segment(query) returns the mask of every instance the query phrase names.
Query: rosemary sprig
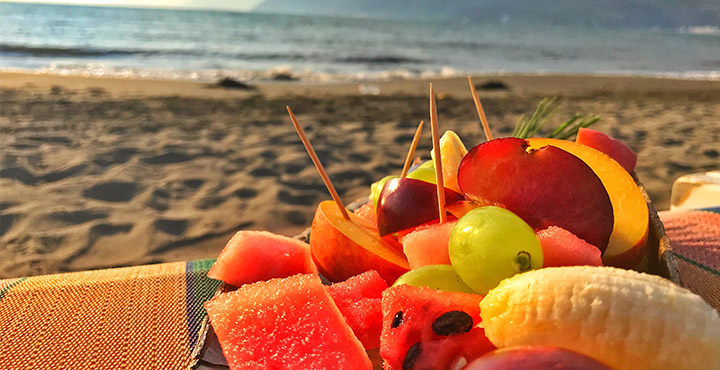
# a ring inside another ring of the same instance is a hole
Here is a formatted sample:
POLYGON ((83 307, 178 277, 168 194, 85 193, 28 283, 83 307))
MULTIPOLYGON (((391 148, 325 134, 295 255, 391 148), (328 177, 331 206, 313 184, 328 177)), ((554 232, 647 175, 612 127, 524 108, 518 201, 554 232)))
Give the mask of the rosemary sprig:
MULTIPOLYGON (((538 136, 538 132, 545 126, 550 118, 556 114, 559 108, 556 103, 557 97, 541 99, 530 119, 523 115, 518 121, 511 136, 523 139, 538 136)), ((566 120, 556 127, 547 137, 562 139, 568 139, 576 134, 580 127, 589 127, 600 119, 600 116, 591 114, 583 115, 576 113, 570 118, 566 120)))

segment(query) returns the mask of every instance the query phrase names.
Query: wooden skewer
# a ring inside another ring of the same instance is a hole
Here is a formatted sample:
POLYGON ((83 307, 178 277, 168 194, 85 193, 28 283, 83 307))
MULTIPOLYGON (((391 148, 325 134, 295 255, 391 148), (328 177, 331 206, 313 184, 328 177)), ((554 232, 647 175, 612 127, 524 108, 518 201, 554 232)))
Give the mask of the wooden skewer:
POLYGON ((420 121, 415 133, 410 147, 401 173, 401 177, 406 177, 408 173, 412 163, 414 155, 423 127, 424 121, 420 121))
POLYGON ((432 133, 433 143, 434 161, 437 190, 438 204, 440 223, 444 223, 447 221, 447 217, 445 209, 445 199, 443 175, 440 149, 439 142, 439 135, 437 111, 433 87, 432 83, 430 83, 430 114, 432 133))
POLYGON ((468 76, 468 80, 470 87, 472 95, 476 108, 477 112, 482 124, 485 135, 488 141, 493 139, 485 114, 473 83, 470 76, 468 76))
POLYGON ((299 136, 312 160, 324 183, 331 195, 333 199, 338 206, 344 218, 350 221, 350 217, 347 212, 347 211, 333 185, 322 164, 317 156, 304 131, 300 126, 289 106, 286 106, 292 122, 299 136))

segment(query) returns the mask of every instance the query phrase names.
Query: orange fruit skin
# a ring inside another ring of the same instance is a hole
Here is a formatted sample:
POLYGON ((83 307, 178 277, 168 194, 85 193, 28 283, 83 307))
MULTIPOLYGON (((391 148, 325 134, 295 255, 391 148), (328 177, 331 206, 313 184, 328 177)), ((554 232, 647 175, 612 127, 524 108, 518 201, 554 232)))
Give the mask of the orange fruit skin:
POLYGON ((639 264, 645 253, 649 224, 649 212, 647 204, 638 185, 633 178, 619 163, 600 151, 578 143, 564 140, 541 138, 528 139, 532 148, 538 148, 549 145, 563 149, 575 155, 585 162, 597 175, 605 187, 611 200, 615 220, 608 247, 603 255, 603 263, 608 266, 627 268, 633 268, 639 264))

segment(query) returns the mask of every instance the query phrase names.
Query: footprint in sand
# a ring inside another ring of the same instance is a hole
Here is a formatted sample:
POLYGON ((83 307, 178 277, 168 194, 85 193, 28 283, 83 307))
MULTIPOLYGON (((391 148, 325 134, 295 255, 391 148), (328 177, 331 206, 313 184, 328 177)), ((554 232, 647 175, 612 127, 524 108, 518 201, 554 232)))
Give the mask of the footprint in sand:
POLYGON ((175 236, 181 235, 185 233, 188 227, 188 220, 184 219, 172 219, 160 218, 155 221, 154 224, 155 229, 162 232, 175 236))
POLYGON ((97 212, 89 210, 81 210, 77 211, 63 211, 57 212, 50 214, 51 217, 64 223, 72 225, 76 225, 94 220, 107 218, 109 214, 102 212, 97 212))
POLYGON ((110 202, 126 202, 132 199, 138 193, 138 188, 137 183, 116 181, 111 181, 93 185, 92 187, 88 188, 83 191, 83 197, 110 202))
POLYGON ((209 195, 200 200, 194 208, 204 210, 214 208, 218 206, 227 200, 227 197, 215 195, 209 195))
POLYGON ((170 193, 163 189, 156 189, 152 192, 150 200, 145 204, 152 208, 161 211, 166 211, 169 207, 170 193))
POLYGON ((307 221, 306 217, 304 213, 298 210, 289 210, 285 215, 285 219, 292 224, 297 226, 306 225, 307 225, 307 221))
POLYGON ((79 164, 69 168, 61 170, 55 171, 50 172, 40 177, 40 180, 47 183, 51 182, 55 182, 66 178, 75 176, 80 174, 84 172, 87 167, 87 164, 79 164))
POLYGON ((0 215, 0 236, 4 236, 6 232, 10 230, 16 219, 17 215, 13 214, 4 214, 0 215))
POLYGON ((307 166, 304 164, 296 164, 290 163, 283 166, 283 173, 290 174, 296 174, 300 172, 306 168, 307 166))
POLYGON ((57 250, 63 247, 65 242, 67 238, 65 235, 45 235, 38 238, 39 242, 35 245, 34 251, 39 254, 47 254, 57 250))
POLYGON ((148 164, 168 164, 179 163, 187 161, 194 157, 186 153, 180 152, 171 151, 159 155, 141 158, 141 162, 142 161, 148 164))
POLYGON ((119 148, 109 151, 101 153, 95 156, 93 160, 97 165, 104 167, 108 167, 113 165, 118 164, 124 163, 130 160, 134 155, 138 153, 138 150, 135 148, 129 147, 131 148, 119 148))
POLYGON ((4 178, 12 180, 16 180, 26 185, 35 185, 38 181, 38 179, 33 173, 22 167, 8 167, 0 170, 0 178, 4 178))
POLYGON ((256 197, 258 195, 258 191, 254 189, 250 188, 241 188, 232 193, 236 196, 243 199, 247 199, 256 197))
POLYGON ((292 194, 288 191, 284 190, 278 191, 277 199, 282 202, 287 204, 296 205, 315 205, 317 198, 317 194, 311 193, 303 193, 296 195, 292 194))
POLYGON ((172 201, 176 200, 187 199, 198 190, 201 186, 205 184, 205 180, 198 178, 193 179, 177 180, 166 183, 163 187, 153 190, 150 200, 146 204, 147 206, 160 211, 168 210, 172 201))
POLYGON ((95 225, 90 228, 89 235, 90 245, 92 245, 100 238, 128 232, 135 226, 129 223, 117 224, 105 223, 101 223, 95 225))
POLYGON ((278 175, 277 171, 272 168, 260 167, 250 171, 249 174, 254 177, 277 177, 278 175))

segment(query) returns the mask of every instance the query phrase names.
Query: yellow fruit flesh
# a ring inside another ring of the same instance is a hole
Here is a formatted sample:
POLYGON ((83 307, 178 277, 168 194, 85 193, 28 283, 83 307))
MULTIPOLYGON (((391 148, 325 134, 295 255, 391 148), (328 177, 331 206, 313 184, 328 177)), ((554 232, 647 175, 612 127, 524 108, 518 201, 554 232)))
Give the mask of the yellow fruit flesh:
POLYGON ((649 211, 641 191, 633 179, 621 165, 611 158, 603 153, 587 146, 574 142, 556 139, 536 138, 527 139, 534 149, 549 145, 557 147, 567 151, 583 160, 596 174, 604 185, 612 203, 615 220, 608 247, 603 255, 603 261, 607 262, 633 248, 644 248, 647 236, 649 217, 649 211))
POLYGON ((486 335, 495 346, 502 347, 539 344, 556 346, 573 350, 595 358, 617 369, 720 369, 720 318, 715 310, 698 296, 660 277, 617 268, 581 266, 577 267, 545 268, 524 273, 505 280, 496 288, 490 291, 481 303, 481 313, 486 335))
MULTIPOLYGON (((467 152, 466 148, 457 134, 452 131, 446 131, 439 141, 441 157, 444 186, 457 192, 462 193, 459 187, 457 179, 457 174, 460 163, 467 152)), ((431 157, 434 161, 434 151, 431 151, 431 157)))

